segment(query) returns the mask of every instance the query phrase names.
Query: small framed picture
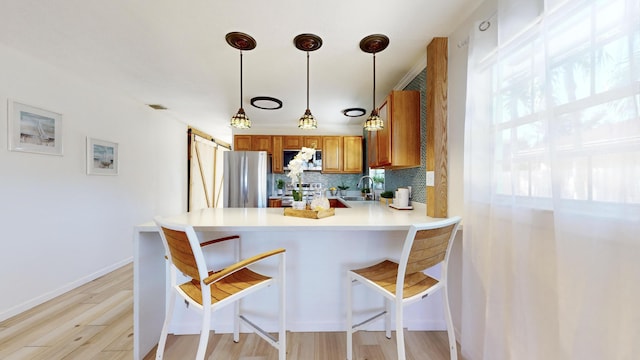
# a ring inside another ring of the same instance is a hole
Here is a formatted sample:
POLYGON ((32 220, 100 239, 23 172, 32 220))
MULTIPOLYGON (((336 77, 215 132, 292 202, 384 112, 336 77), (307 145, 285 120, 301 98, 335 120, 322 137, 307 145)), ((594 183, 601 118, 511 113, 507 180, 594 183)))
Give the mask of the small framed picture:
POLYGON ((54 155, 63 155, 62 132, 62 115, 51 111, 10 100, 8 102, 8 138, 9 150, 54 155))
POLYGON ((87 174, 94 175, 118 175, 118 144, 113 142, 96 139, 87 137, 87 174))

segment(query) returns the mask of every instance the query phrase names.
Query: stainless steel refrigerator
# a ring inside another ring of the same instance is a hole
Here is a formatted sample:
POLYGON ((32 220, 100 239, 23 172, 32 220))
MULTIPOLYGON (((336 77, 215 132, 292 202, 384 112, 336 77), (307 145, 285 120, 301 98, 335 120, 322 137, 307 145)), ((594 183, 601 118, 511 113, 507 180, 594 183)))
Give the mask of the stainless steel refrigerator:
POLYGON ((226 208, 267 207, 268 201, 268 192, 271 175, 270 162, 267 152, 263 151, 229 151, 224 153, 223 165, 224 177, 223 194, 224 198, 223 205, 226 208))

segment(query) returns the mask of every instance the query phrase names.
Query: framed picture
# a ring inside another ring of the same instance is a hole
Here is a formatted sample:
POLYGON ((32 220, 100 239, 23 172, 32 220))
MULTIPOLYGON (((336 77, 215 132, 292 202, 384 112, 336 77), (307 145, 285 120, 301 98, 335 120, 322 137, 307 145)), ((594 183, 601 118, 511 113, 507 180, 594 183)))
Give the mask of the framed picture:
POLYGON ((87 137, 87 174, 94 175, 118 175, 118 144, 116 143, 87 137))
POLYGON ((51 111, 10 100, 8 102, 8 138, 9 150, 55 155, 63 155, 62 132, 62 115, 51 111))

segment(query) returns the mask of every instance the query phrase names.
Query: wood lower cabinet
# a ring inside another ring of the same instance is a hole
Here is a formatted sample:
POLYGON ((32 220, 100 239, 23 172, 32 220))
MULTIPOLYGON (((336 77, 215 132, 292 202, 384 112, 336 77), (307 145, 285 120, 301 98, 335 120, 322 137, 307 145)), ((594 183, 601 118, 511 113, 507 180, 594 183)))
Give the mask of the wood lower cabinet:
POLYGON ((347 206, 343 204, 340 200, 336 199, 329 199, 331 209, 332 208, 346 208, 347 206))
POLYGON ((420 91, 408 90, 410 91, 392 91, 379 108, 379 113, 384 122, 384 129, 382 130, 368 133, 368 162, 370 168, 381 168, 396 169, 416 167, 420 166, 420 91))
POLYGON ((280 199, 269 199, 268 202, 268 207, 282 207, 282 200, 280 199))

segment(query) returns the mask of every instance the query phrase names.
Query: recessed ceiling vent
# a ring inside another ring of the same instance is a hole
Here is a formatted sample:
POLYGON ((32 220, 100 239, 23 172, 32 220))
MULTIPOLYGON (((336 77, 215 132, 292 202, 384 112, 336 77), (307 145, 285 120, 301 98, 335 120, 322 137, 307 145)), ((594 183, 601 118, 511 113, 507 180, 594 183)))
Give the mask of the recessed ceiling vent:
POLYGON ((153 109, 158 110, 167 110, 167 108, 162 105, 158 104, 149 104, 147 105, 153 109))

